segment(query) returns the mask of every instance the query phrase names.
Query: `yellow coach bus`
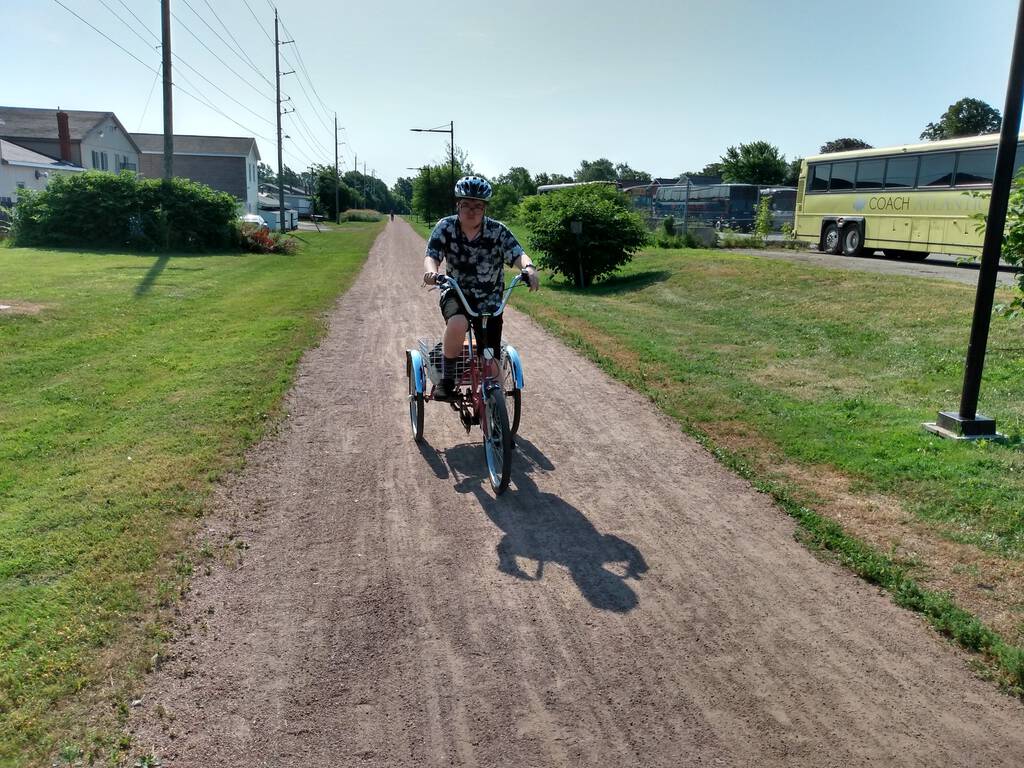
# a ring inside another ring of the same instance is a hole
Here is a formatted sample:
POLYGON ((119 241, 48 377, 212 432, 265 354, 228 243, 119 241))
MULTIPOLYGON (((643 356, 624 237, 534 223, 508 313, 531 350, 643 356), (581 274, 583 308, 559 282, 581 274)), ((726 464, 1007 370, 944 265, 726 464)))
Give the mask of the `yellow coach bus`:
MULTIPOLYGON (((817 245, 822 252, 852 256, 881 249, 889 256, 910 260, 924 260, 930 252, 979 257, 984 237, 972 215, 987 211, 988 197, 971 196, 972 191, 991 191, 998 138, 997 134, 893 147, 840 152, 808 157, 802 164, 796 202, 794 229, 796 239, 817 245)), ((1024 144, 1018 143, 1015 173, 1024 159, 1024 144)))

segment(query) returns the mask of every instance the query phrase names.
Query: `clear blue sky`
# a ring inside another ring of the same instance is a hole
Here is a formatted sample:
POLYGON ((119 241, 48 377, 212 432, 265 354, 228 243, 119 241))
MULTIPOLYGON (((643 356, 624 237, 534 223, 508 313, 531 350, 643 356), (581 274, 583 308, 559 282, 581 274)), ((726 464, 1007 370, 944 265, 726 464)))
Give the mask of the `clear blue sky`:
MULTIPOLYGON (((652 2, 589 0, 523 0, 505 3, 392 0, 376 3, 281 0, 276 4, 316 88, 293 74, 283 81, 298 113, 285 117, 287 163, 298 170, 313 161, 333 163, 332 114, 338 112, 345 168, 351 168, 354 153, 389 184, 408 167, 443 158, 446 136, 409 132, 455 121, 456 139, 479 171, 494 176, 517 164, 536 171, 572 173, 582 159, 606 158, 669 177, 716 160, 731 145, 765 138, 790 158, 814 153, 827 140, 850 135, 878 146, 911 142, 954 101, 966 96, 980 98, 1002 111, 1016 9, 1013 0, 890 0, 886 3, 825 0, 659 0, 652 2)), ((131 131, 161 132, 161 93, 152 73, 51 0, 0 0, 5 32, 0 105, 112 110, 131 131)), ((242 0, 174 0, 173 48, 182 59, 245 106, 230 101, 191 70, 177 65, 176 83, 203 94, 239 126, 180 92, 175 95, 175 131, 183 134, 256 135, 263 158, 275 165, 273 87, 205 27, 188 5, 231 42, 210 9, 215 9, 261 74, 273 82, 273 13, 269 0, 247 0, 260 25, 242 0), (224 64, 203 48, 189 30, 219 54, 224 64)), ((160 59, 149 33, 159 35, 159 0, 60 0, 156 70, 160 59), (131 23, 139 37, 122 24, 104 4, 131 23)), ((297 64, 295 46, 284 46, 285 55, 297 64)))

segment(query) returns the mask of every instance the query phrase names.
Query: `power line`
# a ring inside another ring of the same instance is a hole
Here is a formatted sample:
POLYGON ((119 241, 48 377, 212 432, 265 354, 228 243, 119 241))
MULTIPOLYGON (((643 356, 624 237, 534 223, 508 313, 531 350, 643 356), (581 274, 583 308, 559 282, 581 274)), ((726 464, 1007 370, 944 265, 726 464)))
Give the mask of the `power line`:
MULTIPOLYGON (((172 53, 179 63, 193 71, 211 86, 232 101, 261 120, 271 122, 254 110, 248 107, 229 93, 215 84, 201 72, 192 66, 176 53, 172 53)), ((122 17, 103 0, 98 0, 105 8, 141 40, 148 45, 148 41, 137 31, 135 27, 122 17)), ((189 84, 192 88, 201 93, 201 89, 182 73, 179 73, 182 79, 189 84)), ((147 99, 147 110, 152 93, 152 88, 147 99)), ((142 26, 148 31, 148 27, 142 26)))
MULTIPOLYGON (((303 85, 301 77, 297 77, 297 81, 307 101, 326 132, 330 132, 330 129, 320 116, 316 106, 310 97, 304 85, 303 85)), ((295 65, 282 54, 282 57, 288 65, 295 69, 295 65)))
POLYGON ((150 71, 158 75, 160 72, 147 64, 134 54, 122 46, 115 40, 110 37, 59 0, 54 0, 54 2, 66 10, 85 24, 150 71))
MULTIPOLYGON (((214 83, 201 72, 186 62, 177 54, 172 52, 172 54, 179 63, 191 70, 224 96, 255 116, 259 119, 273 125, 272 121, 250 108, 214 83)), ((201 90, 184 75, 182 73, 181 77, 187 81, 194 89, 201 90)))
POLYGON ((243 2, 256 22, 258 26, 270 43, 271 42, 273 45, 273 39, 266 30, 255 13, 247 0, 243 0, 243 2))
POLYGON ((226 68, 240 80, 261 96, 271 101, 275 100, 261 91, 244 76, 239 73, 228 64, 218 55, 200 38, 172 12, 172 16, 182 28, 195 38, 198 42, 226 68))
POLYGON ((123 18, 103 0, 98 0, 105 8, 137 37, 149 48, 152 48, 151 43, 138 32, 135 27, 128 22, 123 18))
POLYGON ((240 61, 248 66, 269 85, 273 86, 273 83, 254 65, 243 57, 236 51, 231 46, 213 27, 187 0, 181 0, 203 24, 224 44, 226 48, 239 57, 240 61))
MULTIPOLYGON (((311 88, 325 114, 329 122, 331 118, 330 111, 319 95, 312 80, 301 53, 298 43, 295 43, 295 49, 300 68, 311 88)), ((296 40, 295 36, 282 24, 286 32, 293 41, 296 40)))
POLYGON ((156 40, 158 44, 161 43, 161 39, 152 32, 147 26, 123 0, 118 0, 121 4, 138 23, 144 29, 156 40))
POLYGON ((258 69, 257 65, 255 64, 235 37, 228 26, 222 20, 208 0, 202 0, 210 10, 214 17, 225 31, 234 43, 239 51, 245 59, 254 69, 258 69))
POLYGON ((152 83, 142 114, 140 118, 138 131, 141 132, 144 122, 145 114, 147 113, 149 104, 156 84, 160 78, 160 73, 157 72, 152 83))
MULTIPOLYGON (((60 0, 53 1, 96 32, 109 42, 132 58, 145 68, 156 75, 160 76, 160 71, 148 65, 138 57, 66 5, 60 0)), ((271 140, 232 118, 211 103, 200 96, 197 96, 181 86, 175 83, 174 87, 186 95, 202 104, 231 122, 257 137, 269 142, 271 140)))

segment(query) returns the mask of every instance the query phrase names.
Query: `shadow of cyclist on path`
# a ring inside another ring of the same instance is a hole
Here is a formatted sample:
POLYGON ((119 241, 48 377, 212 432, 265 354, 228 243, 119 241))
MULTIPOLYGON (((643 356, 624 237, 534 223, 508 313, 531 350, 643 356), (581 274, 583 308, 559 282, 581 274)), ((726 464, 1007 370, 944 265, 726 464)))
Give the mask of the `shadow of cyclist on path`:
POLYGON ((495 499, 484 489, 487 478, 481 447, 478 443, 455 446, 441 453, 456 483, 457 492, 474 494, 486 514, 505 534, 497 546, 498 570, 523 580, 540 581, 547 563, 565 567, 585 598, 596 608, 625 613, 638 605, 638 597, 628 583, 628 579, 639 579, 648 569, 645 559, 634 545, 614 535, 600 533, 581 511, 554 494, 542 492, 530 476, 530 472, 554 469, 551 463, 531 442, 517 435, 516 466, 513 473, 515 491, 495 499), (538 565, 533 575, 524 571, 517 558, 535 561, 538 565), (621 575, 605 566, 619 564, 621 575))

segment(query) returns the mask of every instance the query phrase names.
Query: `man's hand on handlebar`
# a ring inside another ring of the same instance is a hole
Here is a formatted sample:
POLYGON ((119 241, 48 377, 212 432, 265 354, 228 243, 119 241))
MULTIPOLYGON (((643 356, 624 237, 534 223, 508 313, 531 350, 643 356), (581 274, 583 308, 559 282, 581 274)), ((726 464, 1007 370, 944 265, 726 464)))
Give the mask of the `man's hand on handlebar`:
POLYGON ((426 286, 433 286, 437 285, 438 273, 429 271, 424 273, 423 278, 423 284, 426 286))
POLYGON ((532 264, 522 268, 522 274, 528 283, 530 291, 537 291, 539 288, 539 277, 536 269, 532 264))

